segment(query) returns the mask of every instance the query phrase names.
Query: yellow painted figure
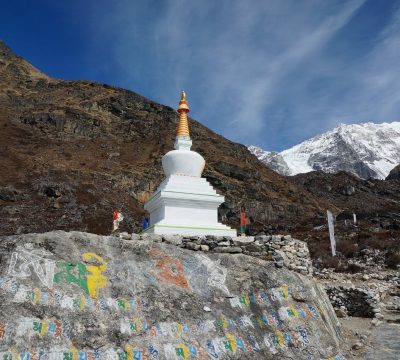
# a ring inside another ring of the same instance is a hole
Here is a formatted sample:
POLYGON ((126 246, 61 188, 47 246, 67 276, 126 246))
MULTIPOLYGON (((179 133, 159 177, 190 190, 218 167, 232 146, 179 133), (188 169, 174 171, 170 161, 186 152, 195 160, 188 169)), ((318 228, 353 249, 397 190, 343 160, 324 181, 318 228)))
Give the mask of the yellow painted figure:
POLYGON ((105 286, 107 282, 107 278, 102 273, 107 269, 107 264, 101 257, 94 253, 85 253, 81 256, 85 262, 94 259, 100 263, 100 265, 89 265, 79 262, 72 262, 62 261, 57 263, 57 267, 62 270, 54 275, 54 282, 59 283, 71 283, 77 285, 87 293, 91 298, 97 299, 99 295, 99 290, 105 286))
POLYGON ((77 349, 76 349, 72 344, 70 348, 70 352, 72 355, 72 360, 78 360, 79 356, 79 353, 77 349))
POLYGON ((279 346, 284 346, 285 344, 285 340, 283 335, 281 331, 279 330, 277 330, 276 333, 277 339, 279 346))
POLYGON ((289 289, 287 285, 283 285, 281 288, 282 292, 284 298, 287 299, 289 295, 289 289))
POLYGON ((104 275, 100 275, 107 269, 107 264, 101 257, 94 253, 84 253, 82 256, 83 260, 87 261, 95 258, 100 264, 99 266, 91 265, 86 265, 88 272, 87 279, 87 283, 89 295, 93 298, 98 298, 99 293, 99 289, 104 287, 107 283, 107 279, 104 275))
POLYGON ((132 347, 128 344, 126 344, 125 347, 125 351, 127 356, 127 360, 132 360, 134 359, 133 355, 133 351, 132 347))
POLYGON ((35 304, 37 304, 39 301, 41 297, 41 290, 38 288, 34 288, 33 291, 34 294, 32 303, 35 304))
POLYGON ((190 354, 189 347, 183 343, 181 343, 177 349, 176 347, 176 355, 177 355, 184 358, 185 359, 189 358, 190 354))
POLYGON ((234 354, 236 351, 237 347, 236 343, 236 339, 235 336, 229 333, 225 335, 227 336, 226 337, 230 344, 231 350, 234 354))

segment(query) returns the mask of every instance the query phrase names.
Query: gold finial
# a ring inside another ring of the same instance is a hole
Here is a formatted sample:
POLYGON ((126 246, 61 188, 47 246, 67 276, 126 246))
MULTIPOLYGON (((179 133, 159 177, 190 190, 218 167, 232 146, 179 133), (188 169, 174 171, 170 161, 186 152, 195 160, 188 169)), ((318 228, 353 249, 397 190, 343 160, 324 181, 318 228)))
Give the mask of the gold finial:
POLYGON ((177 132, 177 136, 181 136, 190 137, 188 124, 187 113, 191 111, 190 110, 186 99, 186 94, 183 90, 182 92, 177 111, 179 114, 179 119, 177 132))

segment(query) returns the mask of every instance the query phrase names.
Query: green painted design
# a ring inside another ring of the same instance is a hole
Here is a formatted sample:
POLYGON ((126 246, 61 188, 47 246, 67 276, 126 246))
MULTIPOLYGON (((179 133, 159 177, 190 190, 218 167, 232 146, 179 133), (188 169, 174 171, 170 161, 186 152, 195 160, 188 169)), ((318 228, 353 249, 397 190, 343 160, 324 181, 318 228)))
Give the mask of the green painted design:
POLYGON ((118 352, 119 360, 126 360, 128 359, 128 355, 127 352, 120 352, 119 354, 118 352))
POLYGON ((175 348, 176 352, 176 355, 179 356, 184 357, 184 352, 182 348, 175 348))
POLYGON ((38 332, 40 333, 42 329, 42 325, 41 322, 35 322, 37 321, 33 322, 33 331, 38 332))
POLYGON ((57 267, 62 270, 54 275, 54 282, 59 283, 72 283, 80 287, 89 295, 89 291, 87 283, 87 279, 88 271, 85 265, 79 262, 68 262, 62 261, 57 263, 57 267))
POLYGON ((117 299, 117 303, 119 308, 124 309, 125 309, 125 301, 121 299, 117 299))
POLYGON ((214 324, 217 329, 220 328, 222 329, 223 327, 223 323, 221 319, 217 319, 214 324))
POLYGON ((78 299, 73 299, 73 307, 77 309, 81 308, 80 307, 80 298, 76 298, 78 299))

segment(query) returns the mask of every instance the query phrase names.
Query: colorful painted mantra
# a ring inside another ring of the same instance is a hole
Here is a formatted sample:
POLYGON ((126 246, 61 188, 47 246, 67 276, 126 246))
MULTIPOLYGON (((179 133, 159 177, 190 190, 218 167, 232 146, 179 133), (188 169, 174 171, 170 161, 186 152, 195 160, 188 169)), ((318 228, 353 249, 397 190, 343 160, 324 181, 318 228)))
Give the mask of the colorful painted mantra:
POLYGON ((276 307, 276 303, 287 305, 285 306, 281 306, 278 311, 280 319, 283 320, 289 318, 306 317, 304 316, 316 317, 320 317, 320 313, 322 309, 309 304, 305 306, 295 304, 290 302, 291 296, 294 292, 301 293, 305 291, 301 288, 294 289, 284 285, 280 287, 269 289, 268 293, 264 292, 257 292, 243 293, 239 296, 233 297, 229 299, 232 308, 249 309, 251 305, 261 307, 270 308, 271 310, 276 307), (271 303, 275 301, 275 305, 271 303))
MULTIPOLYGON (((188 323, 174 322, 163 322, 156 324, 150 323, 141 318, 135 318, 128 320, 120 320, 120 329, 121 333, 131 335, 147 335, 150 337, 175 338, 190 337, 207 334, 213 331, 222 332, 240 330, 246 331, 250 329, 264 329, 271 330, 283 329, 284 321, 303 317, 320 318, 318 311, 312 305, 308 304, 303 306, 293 306, 287 309, 283 307, 278 311, 267 312, 265 311, 260 314, 255 314, 238 316, 234 318, 229 318, 223 315, 215 319, 205 320, 199 320, 188 323)), ((299 340, 303 345, 307 345, 309 342, 307 330, 300 326, 296 326, 296 334, 291 337, 299 340)))
MULTIPOLYGON (((140 335, 147 334, 151 340, 158 337, 164 340, 176 341, 177 338, 185 339, 198 335, 208 335, 213 331, 224 334, 224 338, 220 337, 223 347, 234 352, 238 349, 249 351, 259 351, 261 348, 255 339, 250 335, 237 335, 237 333, 246 333, 249 327, 255 328, 256 326, 249 318, 240 318, 235 321, 231 319, 221 319, 205 321, 200 320, 196 323, 189 324, 173 323, 160 323, 151 327, 146 323, 139 319, 129 322, 121 322, 121 332, 125 334, 134 335, 140 335)), ((307 330, 297 325, 296 330, 284 332, 280 330, 276 330, 264 336, 264 343, 271 352, 277 351, 275 347, 285 348, 289 346, 302 347, 307 347, 310 343, 307 330)), ((207 348, 211 349, 218 346, 213 344, 213 340, 208 340, 207 344, 207 348)), ((187 347, 187 354, 194 354, 193 350, 189 352, 190 347, 187 347)), ((258 324, 258 328, 265 328, 265 325, 258 324)))
POLYGON ((106 286, 107 282, 107 278, 102 273, 106 271, 107 265, 103 258, 94 253, 86 253, 82 254, 82 260, 91 263, 95 262, 96 265, 70 261, 60 261, 56 262, 50 258, 52 254, 42 249, 33 249, 31 244, 26 244, 27 247, 18 246, 15 252, 12 253, 8 270, 8 274, 15 278, 26 278, 30 277, 33 270, 43 285, 50 289, 53 289, 53 283, 62 283, 73 284, 79 287, 88 295, 93 298, 98 298, 100 289, 106 286), (60 271, 55 272, 56 266, 60 271))
MULTIPOLYGON (((149 323, 144 319, 138 317, 128 320, 121 320, 120 325, 120 332, 131 336, 140 335, 144 338, 179 339, 201 335, 206 335, 212 332, 222 333, 242 331, 247 332, 252 329, 273 330, 275 332, 271 339, 272 343, 281 343, 280 339, 283 338, 295 345, 307 346, 310 343, 307 330, 298 325, 295 330, 287 333, 282 333, 284 323, 291 315, 293 318, 310 316, 316 318, 320 316, 316 313, 311 311, 306 312, 299 307, 293 307, 289 310, 269 313, 263 312, 259 315, 254 314, 239 316, 233 319, 222 316, 216 319, 211 320, 198 320, 190 323, 170 322, 162 322, 157 324, 149 323), (284 317, 280 313, 284 311, 284 317)), ((34 318, 22 318, 17 325, 0 322, 0 340, 3 338, 11 338, 28 335, 37 334, 42 336, 49 335, 56 337, 63 337, 69 339, 71 335, 71 326, 68 321, 60 320, 42 320, 34 318)), ((312 305, 307 305, 303 307, 312 308, 312 305)))
POLYGON ((36 334, 42 337, 48 335, 57 338, 63 338, 70 339, 71 333, 71 326, 68 321, 55 319, 49 321, 36 318, 22 318, 16 326, 13 324, 7 324, 0 322, 0 329, 4 330, 0 334, 0 340, 4 338, 11 338, 28 336, 29 337, 36 334))
MULTIPOLYGON (((39 348, 29 351, 25 351, 19 352, 15 347, 5 352, 0 352, 0 360, 39 360, 45 358, 49 360, 57 359, 62 360, 93 360, 102 358, 103 359, 112 359, 107 355, 112 354, 111 351, 102 352, 98 351, 79 351, 72 346, 68 349, 63 349, 59 347, 56 349, 49 350, 41 348, 39 348)), ((118 354, 116 351, 116 355, 115 359, 118 359, 118 354)))
MULTIPOLYGON (((94 299, 89 296, 80 295, 71 297, 58 289, 36 288, 30 288, 20 283, 14 278, 4 278, 0 277, 0 289, 14 295, 13 302, 21 303, 26 302, 36 305, 42 305, 58 307, 75 311, 83 310, 102 311, 128 311, 136 313, 140 312, 148 307, 149 300, 142 297, 126 298, 104 298, 94 299)), ((267 292, 257 292, 243 293, 239 296, 234 297, 229 299, 230 303, 233 308, 237 307, 243 309, 253 304, 272 309, 272 301, 289 304, 287 308, 288 316, 293 317, 301 317, 308 316, 319 317, 318 310, 312 306, 302 306, 290 305, 291 294, 295 291, 303 291, 300 289, 293 289, 286 286, 281 287, 269 289, 267 292)))
MULTIPOLYGON (((72 346, 67 349, 60 348, 49 350, 40 348, 29 351, 24 351, 20 352, 14 348, 4 352, 0 352, 0 360, 38 360, 42 359, 53 360, 136 360, 145 360, 161 358, 162 354, 167 360, 177 360, 193 358, 202 359, 221 359, 230 354, 235 354, 239 356, 242 353, 248 351, 261 351, 260 346, 251 339, 239 339, 229 335, 225 338, 217 338, 212 340, 208 340, 203 344, 188 344, 182 343, 174 345, 168 344, 158 348, 151 344, 147 346, 138 346, 134 344, 126 344, 123 349, 117 349, 111 348, 105 351, 96 350, 92 351, 85 351, 79 350, 72 346)), ((310 360, 346 360, 343 354, 338 355, 322 359, 311 355, 307 358, 310 360)), ((265 343, 261 345, 264 348, 270 346, 268 338, 265 343)), ((269 348, 270 352, 273 349, 269 348)), ((275 349, 276 353, 279 351, 275 349)))
POLYGON ((231 297, 230 299, 230 303, 232 307, 238 307, 242 308, 248 306, 252 304, 256 304, 264 306, 270 306, 272 305, 271 301, 280 303, 287 300, 291 299, 294 293, 298 294, 304 294, 304 289, 300 287, 296 288, 289 287, 286 285, 281 285, 283 286, 269 289, 267 293, 262 291, 258 292, 242 292, 239 296, 231 297))
POLYGON ((57 307, 74 311, 84 310, 101 311, 129 311, 138 312, 148 307, 148 300, 142 297, 128 298, 106 298, 94 299, 89 296, 80 295, 72 297, 64 293, 60 289, 30 288, 20 283, 14 278, 4 278, 0 277, 0 289, 14 295, 13 302, 20 303, 26 302, 35 305, 43 305, 57 307))

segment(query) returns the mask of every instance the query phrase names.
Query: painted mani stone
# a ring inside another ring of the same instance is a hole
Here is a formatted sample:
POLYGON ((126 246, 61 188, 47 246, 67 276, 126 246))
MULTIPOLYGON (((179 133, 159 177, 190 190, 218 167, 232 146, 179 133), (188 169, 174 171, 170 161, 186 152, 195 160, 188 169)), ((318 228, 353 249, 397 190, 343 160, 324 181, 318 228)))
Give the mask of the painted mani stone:
MULTIPOLYGON (((70 284, 84 291, 71 296, 47 285, 45 289, 31 288, 13 278, 4 279, 0 277, 0 288, 12 294, 16 303, 28 302, 38 306, 48 305, 72 311, 79 310, 106 311, 124 316, 120 321, 120 331, 130 343, 115 350, 111 348, 103 352, 93 352, 79 351, 72 346, 67 350, 59 350, 46 354, 50 360, 53 356, 65 360, 90 360, 103 359, 134 360, 159 358, 165 356, 169 359, 222 359, 243 352, 258 352, 266 350, 272 354, 283 353, 290 347, 306 348, 312 346, 312 334, 309 329, 301 326, 301 318, 317 321, 323 321, 323 309, 318 305, 306 303, 306 296, 302 303, 295 302, 293 294, 303 290, 283 284, 278 287, 266 289, 250 289, 234 296, 225 285, 227 270, 215 262, 205 257, 197 257, 206 266, 208 277, 207 285, 222 288, 225 293, 230 295, 226 302, 236 313, 229 318, 222 313, 217 317, 194 320, 188 323, 176 322, 155 323, 145 316, 149 301, 143 297, 127 298, 100 298, 100 290, 107 285, 107 278, 104 274, 108 265, 103 258, 92 252, 82 254, 82 261, 64 261, 54 262, 53 282, 57 284, 70 284), (212 263, 220 266, 220 272, 211 269, 212 263), (199 340, 199 335, 204 335, 204 340, 199 340), (138 345, 143 338, 144 346, 138 345)), ((32 336, 52 341, 51 337, 58 338, 53 340, 61 343, 62 338, 70 340, 75 336, 74 327, 66 319, 49 319, 27 318, 19 325, 0 322, 0 344, 13 336, 32 336)), ((151 256, 154 266, 151 270, 159 282, 186 290, 193 290, 192 276, 186 277, 185 268, 181 260, 169 256, 159 248, 152 248, 146 252, 151 256)), ((0 352, 0 360, 38 360, 45 355, 38 350, 34 352, 0 352)), ((16 262, 12 267, 13 275, 21 279, 30 275, 16 262)), ((23 259, 20 255, 17 260, 24 264, 23 259)), ((329 359, 345 359, 337 356, 329 359)), ((40 281, 45 285, 50 281, 40 281)))

